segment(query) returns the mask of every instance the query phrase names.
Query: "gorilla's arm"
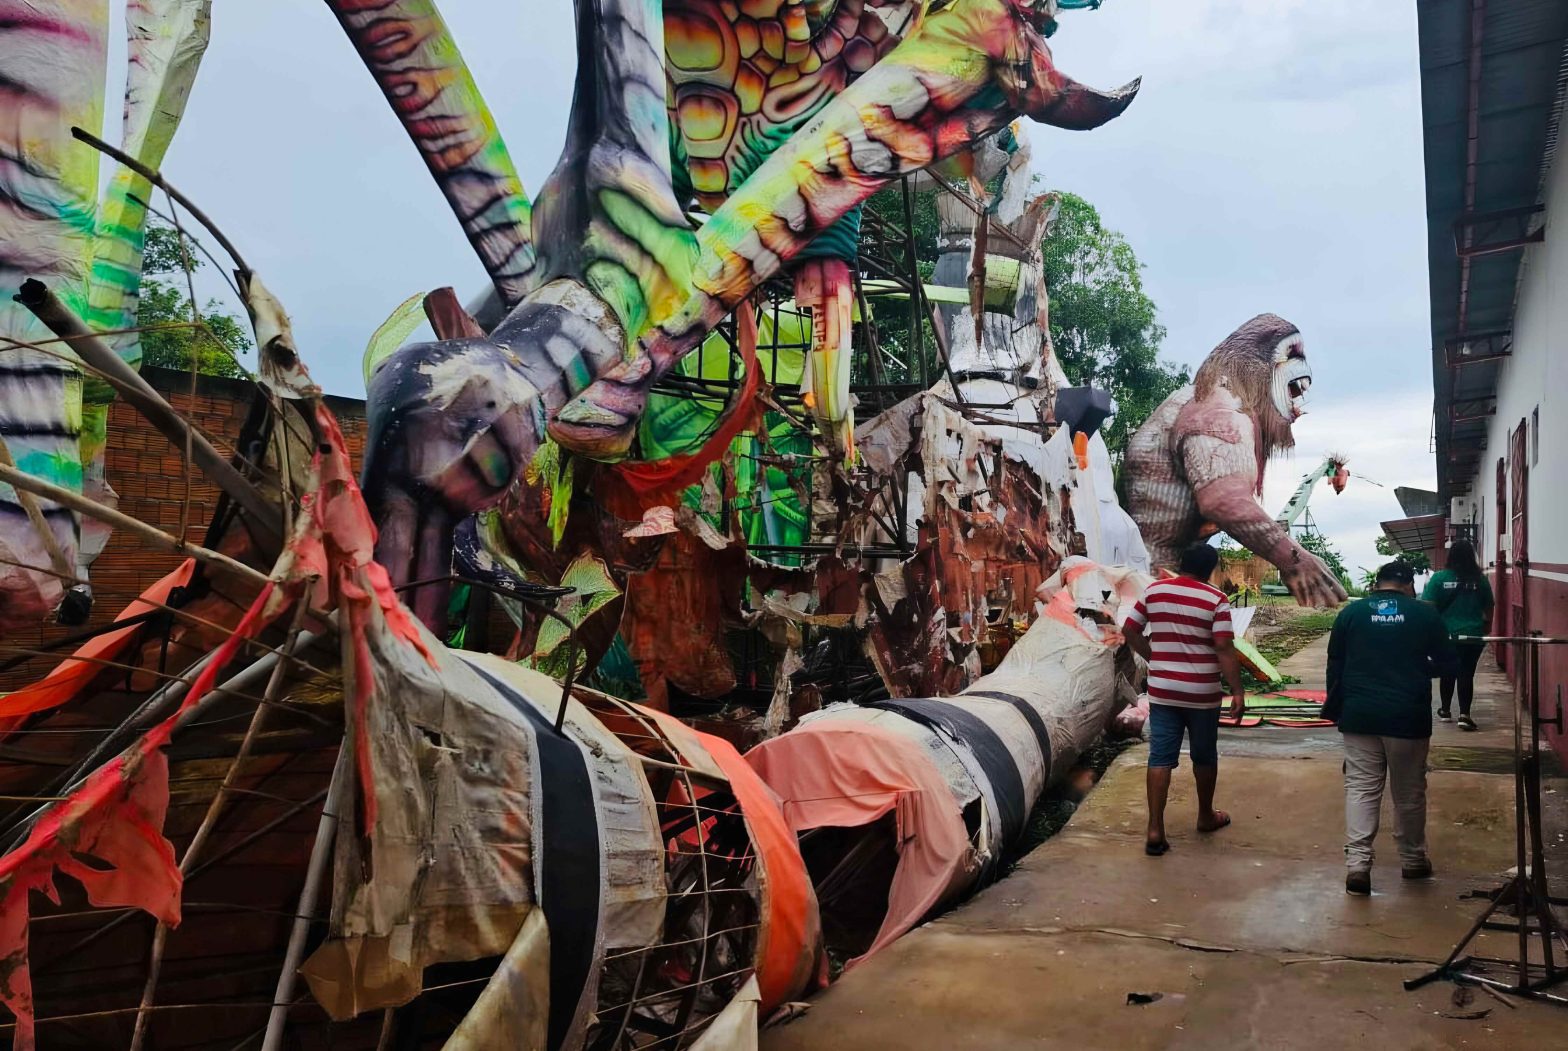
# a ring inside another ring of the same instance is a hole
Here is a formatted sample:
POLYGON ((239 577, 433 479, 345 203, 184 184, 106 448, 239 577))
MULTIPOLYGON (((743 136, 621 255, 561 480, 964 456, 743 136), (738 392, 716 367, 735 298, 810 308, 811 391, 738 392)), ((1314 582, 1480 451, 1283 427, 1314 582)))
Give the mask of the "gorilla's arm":
POLYGON ((1230 394, 1218 391, 1206 401, 1189 403, 1178 417, 1173 440, 1182 469, 1193 490, 1200 514, 1254 553, 1273 563, 1298 603, 1304 606, 1336 606, 1347 597, 1342 585, 1324 563, 1293 540, 1286 529, 1272 519, 1257 501, 1259 466, 1252 420, 1230 394))

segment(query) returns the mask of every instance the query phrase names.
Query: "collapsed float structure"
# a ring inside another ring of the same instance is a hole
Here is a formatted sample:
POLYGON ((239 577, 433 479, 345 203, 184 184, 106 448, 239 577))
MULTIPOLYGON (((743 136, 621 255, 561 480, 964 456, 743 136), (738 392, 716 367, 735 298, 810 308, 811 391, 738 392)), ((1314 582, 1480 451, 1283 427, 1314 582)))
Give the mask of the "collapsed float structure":
MULTIPOLYGON (((580 76, 567 150, 539 202, 530 203, 439 15, 427 0, 331 5, 412 135, 495 282, 468 310, 447 290, 407 303, 370 340, 371 433, 362 501, 341 433, 303 369, 282 309, 219 232, 255 329, 261 384, 237 454, 196 456, 226 493, 202 546, 116 516, 99 499, 3 465, 18 507, 141 530, 148 542, 194 555, 51 670, 1 700, 6 852, 0 859, 0 991, 18 1047, 751 1047, 759 1017, 825 979, 825 953, 859 960, 995 873, 1032 807, 1131 696, 1132 668, 1113 623, 1147 566, 1137 529, 1118 506, 1099 425, 1110 407, 1102 394, 1069 385, 1052 355, 1040 251, 1052 200, 1029 200, 1018 115, 1085 129, 1117 115, 1132 93, 1098 94, 1056 73, 1043 40, 1061 4, 965 0, 942 4, 665 3, 661 26, 642 4, 579 3, 580 76), (939 267, 922 276, 914 208, 939 188, 939 267), (972 82, 975 54, 1007 59, 1017 83, 972 82), (479 653, 498 608, 513 626, 479 653), (400 345, 427 318, 438 342, 400 345)), ((73 303, 34 283, 15 345, 61 341, 69 370, 103 378, 190 448, 203 439, 123 371, 73 303)), ((184 97, 206 27, 206 3, 137 4, 144 42, 183 20, 184 97)), ((37 536, 19 558, 20 581, 85 579, 37 536)), ((136 200, 148 196, 159 154, 130 143, 117 156, 136 200)))

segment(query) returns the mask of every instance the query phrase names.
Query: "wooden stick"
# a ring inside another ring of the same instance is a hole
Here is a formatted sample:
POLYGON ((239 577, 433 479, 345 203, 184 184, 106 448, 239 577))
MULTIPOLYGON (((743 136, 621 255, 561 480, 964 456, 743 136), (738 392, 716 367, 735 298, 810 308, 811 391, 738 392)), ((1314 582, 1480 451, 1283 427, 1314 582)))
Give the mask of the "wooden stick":
POLYGON ((25 280, 15 298, 67 344, 169 440, 182 451, 189 446, 193 459, 209 477, 248 513, 264 549, 281 550, 280 509, 236 469, 209 441, 186 422, 158 392, 92 331, 38 279, 25 280))
POLYGON ((343 802, 351 775, 348 762, 349 748, 346 739, 338 756, 307 869, 306 879, 300 894, 283 964, 272 1001, 273 1005, 262 1045, 262 1051, 280 1051, 298 969, 303 958, 307 937, 322 885, 329 867, 338 824, 338 812, 343 802))
POLYGON ((195 558, 239 575, 259 585, 266 585, 269 579, 266 575, 228 556, 173 536, 93 500, 27 474, 12 466, 0 464, 0 481, 7 482, 17 489, 32 493, 131 533, 166 551, 195 558))
POLYGON ((171 198, 183 207, 204 227, 208 230, 230 256, 239 270, 248 273, 250 269, 237 249, 222 232, 188 197, 164 180, 161 173, 148 167, 132 156, 116 148, 80 127, 74 126, 70 129, 73 137, 106 154, 149 181, 152 185, 164 190, 171 198))

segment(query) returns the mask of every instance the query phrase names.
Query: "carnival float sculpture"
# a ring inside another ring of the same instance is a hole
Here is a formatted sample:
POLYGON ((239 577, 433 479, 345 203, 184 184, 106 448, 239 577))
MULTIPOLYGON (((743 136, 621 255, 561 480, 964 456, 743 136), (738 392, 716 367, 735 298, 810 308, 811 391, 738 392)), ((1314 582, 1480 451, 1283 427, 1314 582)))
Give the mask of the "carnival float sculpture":
POLYGON ((1303 548, 1259 503, 1266 463, 1276 454, 1293 446, 1292 426, 1302 414, 1312 378, 1302 337, 1296 326, 1270 313, 1252 318, 1230 335, 1206 359, 1191 385, 1169 396, 1130 440, 1125 469, 1129 511, 1139 523, 1156 566, 1172 567, 1182 547, 1221 530, 1277 567, 1286 586, 1301 605, 1335 607, 1348 597, 1343 585, 1320 558, 1303 548))
MULTIPOLYGON (((749 1048, 765 1015, 825 980, 829 957, 851 966, 995 874, 1035 803, 1133 696, 1136 670, 1115 626, 1149 566, 1137 528, 1117 502, 1100 425, 1110 408, 1102 393, 1070 386, 1051 350, 1039 250, 1053 202, 1030 197, 1020 117, 1087 130, 1120 114, 1137 88, 1094 92, 1057 72, 1045 42, 1067 0, 578 2, 578 77, 564 155, 534 202, 526 198, 495 124, 430 0, 327 0, 435 176, 494 287, 466 308, 449 289, 409 300, 372 336, 365 356, 371 427, 359 489, 343 435, 304 367, 283 309, 218 229, 173 198, 230 255, 258 345, 259 385, 233 458, 222 457, 114 364, 134 314, 135 229, 162 156, 205 38, 205 2, 129 3, 133 62, 126 110, 156 114, 116 152, 125 219, 87 219, 90 177, 75 178, 74 206, 40 217, 14 174, 55 179, 93 155, 71 123, 95 123, 80 82, 51 65, 33 116, 57 152, 0 172, 20 225, 3 229, 9 353, 43 354, 47 390, 4 374, 0 420, 40 409, 63 421, 56 458, 83 457, 70 385, 102 375, 208 469, 225 494, 202 546, 126 519, 20 456, 0 468, 20 510, 2 534, 40 615, 53 601, 35 569, 58 562, 33 527, 42 518, 68 561, 84 514, 191 557, 39 679, 0 697, 0 790, 12 801, 0 827, 0 993, 17 1047, 749 1048), (916 173, 966 203, 942 216, 947 257, 932 284, 867 199, 916 173), (850 358, 879 363, 876 310, 910 320, 903 379, 863 387, 870 418, 854 423, 850 358), (504 657, 453 644, 454 609, 473 627, 483 594, 516 626, 504 657), (81 286, 86 231, 105 237, 121 297, 98 313, 81 286), (745 726, 675 717, 742 694, 756 714, 745 726), (944 350, 941 379, 927 384, 915 343, 927 320, 944 350), (620 659, 643 703, 598 689, 620 659), (438 341, 401 345, 422 318, 438 341)), ((102 44, 104 5, 60 0, 44 13, 48 40, 102 44)), ((0 26, 0 54, 41 55, 38 23, 0 26)), ((1237 388, 1200 377, 1198 405, 1237 388)))
MULTIPOLYGON (((27 277, 43 279, 134 369, 142 357, 136 326, 143 234, 152 186, 128 168, 118 168, 99 202, 99 153, 71 138, 72 126, 96 128, 103 122, 109 12, 101 0, 42 0, 3 22, 6 102, 0 130, 0 337, 7 341, 0 363, 0 436, 6 447, 3 460, 36 477, 112 505, 114 496, 103 475, 108 408, 116 393, 110 382, 79 370, 70 351, 55 343, 53 333, 13 297, 27 277)), ((62 623, 81 623, 89 612, 88 567, 107 540, 108 529, 53 500, 0 487, 0 628, 29 624, 56 610, 62 623)), ((147 166, 158 167, 179 123, 209 34, 209 3, 180 0, 133 0, 125 5, 128 63, 121 148, 147 166)))

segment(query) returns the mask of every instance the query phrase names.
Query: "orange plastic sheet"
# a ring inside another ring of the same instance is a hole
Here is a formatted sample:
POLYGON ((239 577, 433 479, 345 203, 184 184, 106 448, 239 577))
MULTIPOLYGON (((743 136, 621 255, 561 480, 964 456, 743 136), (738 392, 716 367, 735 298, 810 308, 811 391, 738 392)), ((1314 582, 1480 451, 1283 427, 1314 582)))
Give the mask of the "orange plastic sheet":
POLYGON ((615 474, 644 505, 664 494, 676 493, 702 480, 702 473, 729 448, 729 443, 757 423, 757 386, 762 378, 762 370, 757 369, 757 320, 750 303, 744 303, 735 314, 735 337, 746 372, 745 380, 713 431, 696 451, 657 460, 638 460, 615 464, 615 474))
POLYGON ((765 1016, 812 985, 825 988, 827 978, 817 901, 799 849, 797 835, 784 818, 780 800, 747 761, 728 741, 693 729, 664 712, 640 705, 632 706, 653 721, 691 769, 725 778, 729 783, 747 825, 759 859, 763 920, 759 934, 757 972, 761 996, 760 1011, 765 1016))
POLYGON ((901 937, 949 894, 970 879, 968 838, 959 807, 939 769, 924 750, 914 742, 860 723, 851 725, 808 721, 790 732, 759 745, 745 755, 749 763, 782 802, 784 819, 795 834, 823 826, 856 827, 870 824, 891 811, 895 815, 899 862, 889 889, 887 913, 870 948, 846 966, 854 966, 901 937))
POLYGON ((726 775, 750 831, 763 871, 763 922, 759 937, 757 975, 761 997, 760 1012, 765 1016, 815 983, 818 988, 826 986, 825 957, 821 948, 821 930, 817 903, 800 851, 796 833, 786 822, 778 797, 728 740, 697 732, 697 737, 726 775))
MULTIPOLYGON (((101 661, 114 659, 135 637, 142 624, 138 623, 97 636, 87 641, 40 680, 0 698, 0 735, 10 731, 20 717, 60 706, 66 702, 104 669, 101 661)), ((195 560, 187 560, 173 571, 149 587, 120 613, 116 620, 123 620, 160 608, 174 589, 189 584, 195 568, 195 560)))
MULTIPOLYGON (((326 579, 345 616, 342 634, 351 687, 347 705, 351 735, 364 733, 363 709, 373 688, 369 651, 364 635, 374 605, 379 606, 389 631, 433 663, 408 611, 398 602, 384 569, 370 558, 376 533, 357 485, 336 419, 318 402, 316 416, 320 442, 293 535, 263 589, 234 630, 192 684, 179 708, 113 759, 88 775, 80 787, 42 812, 24 843, 0 858, 0 1002, 16 1016, 15 1049, 29 1051, 35 1047, 32 994, 28 953, 29 893, 36 890, 57 903, 56 873, 76 878, 94 907, 136 907, 171 926, 179 925, 182 881, 173 847, 161 832, 169 801, 168 761, 164 751, 181 721, 217 683, 217 679, 246 643, 299 601, 308 601, 318 582, 326 579)), ((356 746, 360 778, 369 783, 368 749, 356 746)), ((366 828, 374 818, 373 796, 364 805, 366 828)))
POLYGON ((676 492, 699 481, 709 466, 723 456, 736 436, 755 425, 757 413, 756 394, 760 380, 757 353, 757 328, 755 314, 748 302, 735 312, 737 342, 745 371, 743 384, 713 432, 695 452, 670 456, 659 460, 622 462, 614 466, 615 474, 645 506, 659 496, 676 492))

